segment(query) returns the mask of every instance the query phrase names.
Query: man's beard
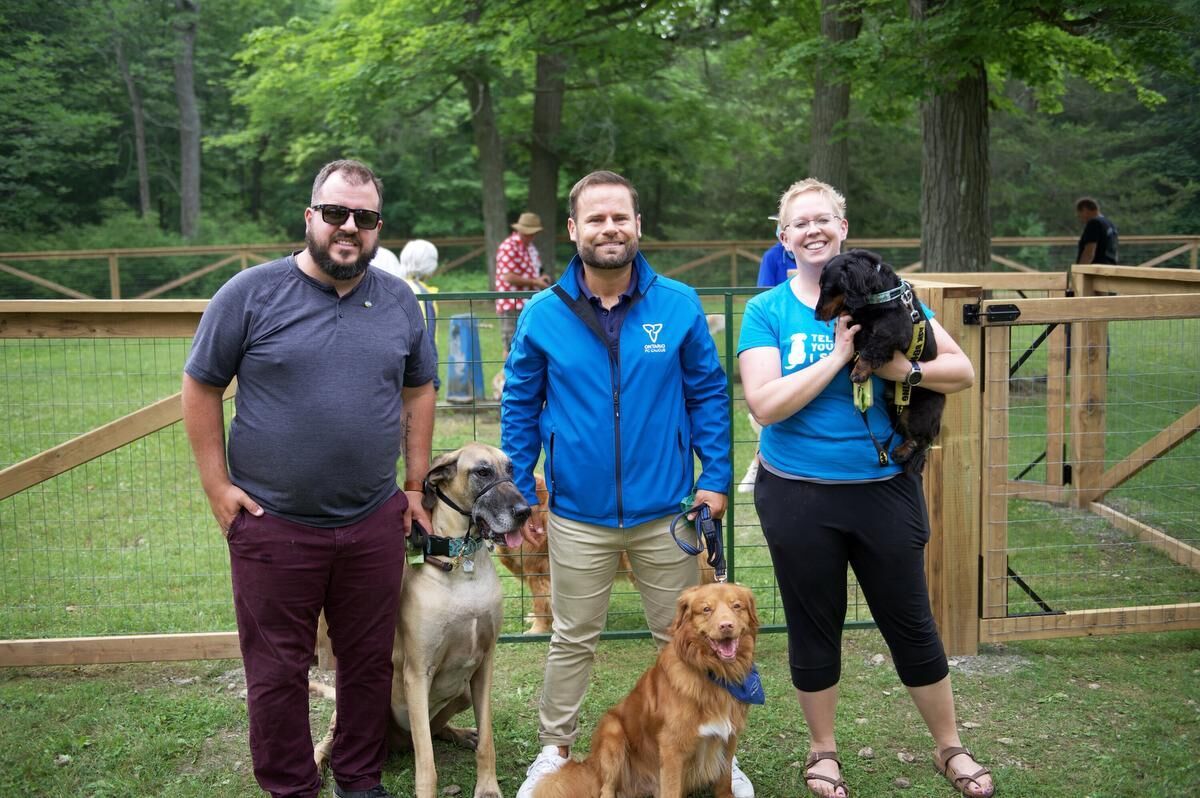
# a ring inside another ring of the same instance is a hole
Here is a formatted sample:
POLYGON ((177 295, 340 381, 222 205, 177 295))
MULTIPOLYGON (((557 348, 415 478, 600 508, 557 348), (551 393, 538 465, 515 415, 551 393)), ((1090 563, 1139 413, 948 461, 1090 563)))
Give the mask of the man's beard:
MULTIPOLYGON (((582 244, 578 245, 578 252, 583 263, 587 266, 598 269, 611 270, 623 268, 633 261, 639 250, 639 240, 635 237, 625 241, 620 254, 599 254, 595 246, 582 244)), ((618 241, 605 241, 600 244, 613 243, 622 243, 618 241)))
POLYGON ((330 253, 330 247, 335 240, 351 238, 347 236, 339 236, 331 237, 326 245, 319 244, 314 238, 311 233, 306 231, 305 241, 310 254, 322 272, 334 280, 343 281, 358 277, 366 271, 378 248, 378 244, 369 252, 362 251, 361 239, 356 236, 352 239, 359 245, 361 255, 352 263, 342 263, 334 260, 330 253))

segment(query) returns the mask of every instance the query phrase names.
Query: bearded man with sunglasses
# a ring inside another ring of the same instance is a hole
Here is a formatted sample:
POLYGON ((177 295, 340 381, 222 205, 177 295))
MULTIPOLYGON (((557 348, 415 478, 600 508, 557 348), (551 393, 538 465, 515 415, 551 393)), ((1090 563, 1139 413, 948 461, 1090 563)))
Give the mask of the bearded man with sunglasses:
POLYGON ((431 528, 419 501, 431 454, 436 361, 415 296, 403 280, 368 266, 378 246, 382 201, 382 184, 365 164, 344 159, 326 165, 317 176, 305 215, 305 250, 237 274, 214 295, 199 324, 183 377, 183 418, 206 495, 229 547, 234 602, 246 675, 250 745, 257 783, 272 796, 316 797, 322 782, 314 762, 308 711, 308 670, 312 661, 319 613, 324 611, 337 665, 337 728, 331 757, 335 797, 382 798, 389 795, 380 782, 386 747, 396 607, 404 561, 404 539, 414 518, 431 528), (229 427, 228 453, 224 441, 223 393, 237 377, 236 413, 229 427), (403 491, 397 489, 396 463, 403 449, 406 471, 403 491))

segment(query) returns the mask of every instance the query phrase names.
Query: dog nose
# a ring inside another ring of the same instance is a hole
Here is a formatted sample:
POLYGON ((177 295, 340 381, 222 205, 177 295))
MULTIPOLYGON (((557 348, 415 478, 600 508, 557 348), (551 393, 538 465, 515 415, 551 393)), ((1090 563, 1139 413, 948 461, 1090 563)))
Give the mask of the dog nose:
POLYGON ((532 513, 531 507, 526 502, 521 502, 520 504, 513 507, 512 510, 513 515, 518 525, 524 525, 528 520, 532 513))
POLYGON ((734 630, 734 623, 731 621, 722 621, 719 625, 720 631, 725 632, 729 632, 734 630))

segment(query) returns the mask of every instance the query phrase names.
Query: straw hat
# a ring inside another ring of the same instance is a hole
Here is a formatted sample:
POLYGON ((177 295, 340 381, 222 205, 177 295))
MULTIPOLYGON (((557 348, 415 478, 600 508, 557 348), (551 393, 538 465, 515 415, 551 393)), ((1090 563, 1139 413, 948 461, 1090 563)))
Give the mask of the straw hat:
POLYGON ((520 216, 517 222, 511 225, 511 228, 520 233, 527 235, 533 235, 543 230, 540 218, 537 214, 530 212, 524 212, 520 216))

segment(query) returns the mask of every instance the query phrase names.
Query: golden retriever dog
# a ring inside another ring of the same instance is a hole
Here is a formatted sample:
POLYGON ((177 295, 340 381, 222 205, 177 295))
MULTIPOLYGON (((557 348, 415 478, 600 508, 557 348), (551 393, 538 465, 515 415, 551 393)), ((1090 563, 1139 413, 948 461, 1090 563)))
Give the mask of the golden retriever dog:
MULTIPOLYGON (((540 543, 533 544, 523 538, 516 547, 497 543, 495 550, 500 561, 523 585, 522 593, 531 598, 532 610, 525 619, 530 625, 524 634, 547 634, 551 632, 550 584, 548 549, 548 540, 544 535, 540 543)), ((535 474, 538 505, 532 512, 543 531, 547 531, 548 509, 548 490, 542 475, 535 474)), ((631 566, 626 555, 622 554, 617 573, 633 582, 631 566)))
MULTIPOLYGON (((476 798, 502 798, 496 772, 491 710, 492 663, 501 628, 503 591, 486 544, 506 538, 515 543, 532 510, 512 482, 512 462, 500 449, 480 443, 470 443, 458 450, 437 457, 426 479, 423 503, 432 521, 431 552, 424 564, 406 567, 399 602, 393 657, 390 743, 399 748, 413 747, 416 798, 435 798, 438 792, 432 738, 436 736, 476 749, 476 798), (477 729, 457 729, 448 724, 453 716, 473 706, 477 729)), ((336 712, 324 740, 316 746, 315 756, 320 770, 326 765, 336 731, 336 712)), ((330 688, 313 685, 313 691, 330 696, 330 688)))
POLYGON ((729 583, 713 583, 690 588, 680 595, 670 643, 659 653, 656 663, 642 675, 629 695, 605 714, 592 738, 590 753, 585 761, 572 761, 537 784, 533 798, 683 798, 695 791, 711 788, 715 798, 732 798, 731 768, 738 737, 745 727, 749 705, 736 697, 721 682, 740 686, 751 675, 758 622, 754 597, 748 588, 729 583))
MULTIPOLYGON (((523 584, 522 593, 531 599, 532 611, 527 614, 525 619, 530 625, 524 634, 549 634, 552 629, 552 617, 550 603, 550 580, 548 550, 548 537, 544 536, 539 544, 533 544, 523 538, 516 547, 497 543, 495 550, 501 563, 523 584)), ((533 511, 534 517, 539 519, 541 529, 548 533, 548 490, 542 475, 535 474, 538 505, 533 511)), ((622 553, 618 567, 618 576, 628 579, 630 583, 636 585, 631 565, 626 554, 622 553)), ((698 559, 701 583, 715 582, 715 573, 702 556, 698 559)))

